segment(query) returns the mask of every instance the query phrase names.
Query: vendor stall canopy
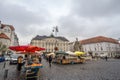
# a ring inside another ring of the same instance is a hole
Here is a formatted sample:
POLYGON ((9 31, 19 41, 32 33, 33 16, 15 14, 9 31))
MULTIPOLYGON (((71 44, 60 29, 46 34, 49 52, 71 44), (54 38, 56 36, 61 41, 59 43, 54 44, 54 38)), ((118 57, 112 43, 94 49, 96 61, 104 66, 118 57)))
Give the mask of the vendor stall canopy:
POLYGON ((67 55, 69 54, 63 51, 58 51, 54 53, 57 55, 60 54, 67 55))
POLYGON ((37 47, 38 46, 26 45, 21 45, 17 46, 11 46, 8 48, 14 51, 29 52, 32 52, 45 50, 45 48, 37 47))
POLYGON ((85 53, 86 52, 75 51, 74 53, 78 56, 84 55, 85 53))

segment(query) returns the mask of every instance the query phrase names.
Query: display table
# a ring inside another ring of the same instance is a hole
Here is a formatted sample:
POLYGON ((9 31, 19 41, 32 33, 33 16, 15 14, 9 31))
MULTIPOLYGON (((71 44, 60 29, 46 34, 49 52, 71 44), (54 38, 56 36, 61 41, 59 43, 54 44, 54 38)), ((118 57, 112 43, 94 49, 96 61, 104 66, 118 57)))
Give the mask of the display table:
POLYGON ((43 65, 41 64, 34 64, 30 65, 25 65, 25 79, 27 80, 32 79, 33 80, 37 80, 38 77, 39 79, 40 75, 40 68, 43 68, 43 65))

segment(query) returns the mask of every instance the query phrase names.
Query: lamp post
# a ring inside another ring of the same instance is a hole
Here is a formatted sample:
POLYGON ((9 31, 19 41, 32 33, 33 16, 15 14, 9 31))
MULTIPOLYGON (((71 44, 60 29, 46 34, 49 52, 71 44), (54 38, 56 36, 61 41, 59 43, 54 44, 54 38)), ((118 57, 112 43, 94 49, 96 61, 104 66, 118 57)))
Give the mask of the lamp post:
MULTIPOLYGON (((55 33, 55 37, 57 37, 58 29, 58 27, 56 26, 54 27, 53 28, 53 32, 55 33)), ((55 53, 58 49, 57 44, 57 38, 55 42, 55 48, 54 46, 55 53)))

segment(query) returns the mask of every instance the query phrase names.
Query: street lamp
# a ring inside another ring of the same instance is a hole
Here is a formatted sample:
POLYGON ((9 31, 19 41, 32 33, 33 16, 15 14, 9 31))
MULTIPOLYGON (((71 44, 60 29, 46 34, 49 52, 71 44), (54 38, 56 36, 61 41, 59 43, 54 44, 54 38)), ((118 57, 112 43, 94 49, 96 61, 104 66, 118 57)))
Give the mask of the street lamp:
POLYGON ((55 32, 55 36, 57 36, 58 28, 56 25, 54 28, 53 26, 53 32, 55 32))
MULTIPOLYGON (((51 30, 55 33, 55 37, 57 37, 58 29, 58 27, 57 26, 53 27, 53 30, 51 30)), ((57 38, 55 42, 55 48, 54 46, 55 53, 58 49, 57 44, 57 38)))

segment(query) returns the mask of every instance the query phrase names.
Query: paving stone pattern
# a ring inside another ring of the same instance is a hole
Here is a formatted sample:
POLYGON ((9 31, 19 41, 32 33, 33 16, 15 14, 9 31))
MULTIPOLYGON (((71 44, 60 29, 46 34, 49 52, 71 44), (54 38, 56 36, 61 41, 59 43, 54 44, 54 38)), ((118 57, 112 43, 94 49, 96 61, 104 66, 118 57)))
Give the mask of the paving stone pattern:
MULTIPOLYGON (((41 74, 39 75, 41 75, 39 80, 120 80, 120 59, 109 59, 108 61, 102 60, 98 60, 88 61, 83 64, 66 64, 68 65, 55 64, 54 62, 50 68, 49 65, 47 61, 43 59, 42 60, 43 68, 41 68, 40 72, 41 74)), ((25 75, 20 76, 22 75, 19 76, 19 74, 16 70, 16 65, 9 65, 9 62, 7 62, 6 67, 7 68, 3 69, 4 62, 3 62, 1 63, 0 64, 0 80, 5 80, 4 79, 4 77, 3 79, 5 69, 8 69, 8 74, 7 79, 5 79, 6 80, 25 80, 22 77, 25 75)))

